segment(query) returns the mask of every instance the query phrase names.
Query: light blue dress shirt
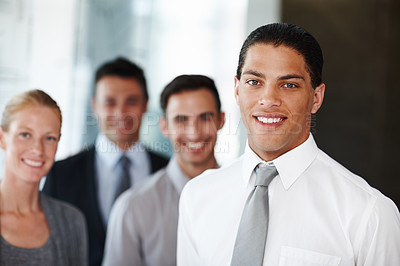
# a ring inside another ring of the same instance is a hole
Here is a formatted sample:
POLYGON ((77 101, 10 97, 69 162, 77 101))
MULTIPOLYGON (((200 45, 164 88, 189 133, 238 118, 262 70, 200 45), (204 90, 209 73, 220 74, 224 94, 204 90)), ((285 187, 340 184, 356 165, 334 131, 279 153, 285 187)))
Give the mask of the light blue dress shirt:
MULTIPOLYGON (((103 134, 99 134, 96 140, 95 147, 96 152, 95 155, 95 164, 98 201, 104 224, 107 225, 110 211, 114 201, 114 199, 122 169, 119 163, 120 158, 124 152, 112 142, 103 134)), ((151 166, 150 157, 143 144, 139 142, 137 142, 129 148, 125 153, 131 162, 130 167, 131 186, 135 186, 148 178, 151 173, 151 166)))

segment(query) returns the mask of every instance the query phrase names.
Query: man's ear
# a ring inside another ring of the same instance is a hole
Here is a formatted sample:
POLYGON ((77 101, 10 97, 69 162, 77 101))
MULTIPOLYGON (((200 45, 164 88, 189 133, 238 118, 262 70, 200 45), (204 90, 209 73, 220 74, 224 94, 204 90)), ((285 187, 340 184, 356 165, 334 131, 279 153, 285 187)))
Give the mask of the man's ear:
POLYGON ((161 116, 163 117, 160 117, 160 128, 163 135, 167 138, 169 137, 168 127, 167 126, 167 122, 165 116, 161 116))
POLYGON ((224 127, 225 121, 225 112, 221 112, 219 115, 219 121, 218 130, 222 129, 223 125, 224 127))
POLYGON ((147 112, 148 101, 147 99, 144 103, 144 106, 143 113, 147 112))
POLYGON ((323 83, 322 83, 317 87, 315 88, 313 93, 314 95, 313 100, 313 104, 312 108, 311 113, 314 114, 318 111, 322 104, 324 97, 325 88, 325 84, 323 83))
POLYGON ((239 105, 239 87, 240 81, 237 77, 236 75, 234 78, 234 93, 235 99, 237 104, 239 105))
POLYGON ((91 104, 92 112, 95 114, 97 114, 96 99, 93 97, 91 100, 91 104))

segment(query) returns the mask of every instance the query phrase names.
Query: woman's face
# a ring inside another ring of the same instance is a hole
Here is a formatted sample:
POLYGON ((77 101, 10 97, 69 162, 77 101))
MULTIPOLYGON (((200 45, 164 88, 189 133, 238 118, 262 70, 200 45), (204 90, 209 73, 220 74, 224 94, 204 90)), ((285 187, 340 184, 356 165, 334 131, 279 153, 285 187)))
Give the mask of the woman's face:
POLYGON ((54 110, 48 107, 29 105, 24 108, 13 115, 8 131, 4 132, 0 126, 0 146, 5 152, 4 158, 5 164, 4 178, 11 177, 28 182, 35 183, 40 182, 41 178, 47 174, 53 164, 60 136, 60 131, 61 123, 54 110))

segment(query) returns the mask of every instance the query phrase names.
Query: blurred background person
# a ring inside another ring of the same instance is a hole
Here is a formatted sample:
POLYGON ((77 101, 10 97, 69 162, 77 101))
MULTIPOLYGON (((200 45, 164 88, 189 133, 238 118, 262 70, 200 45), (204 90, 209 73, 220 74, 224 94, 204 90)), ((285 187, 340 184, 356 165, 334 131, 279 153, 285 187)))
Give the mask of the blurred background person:
POLYGON ((0 248, 0 265, 88 265, 86 224, 82 213, 74 207, 38 192, 41 178, 46 175, 53 164, 60 136, 61 124, 62 119, 60 110, 57 104, 51 97, 41 90, 31 90, 13 97, 6 106, 2 118, 0 130, 0 146, 4 151, 5 156, 3 177, 0 186, 0 226, 1 237, 0 248))
POLYGON ((166 165, 167 160, 148 150, 139 140, 139 132, 142 116, 146 112, 148 97, 146 82, 143 70, 135 64, 123 58, 118 58, 104 64, 97 70, 95 78, 95 90, 92 101, 92 109, 97 118, 100 132, 97 137, 95 144, 68 158, 55 163, 48 175, 43 190, 47 194, 66 201, 78 207, 85 215, 87 221, 89 236, 89 258, 91 266, 100 265, 102 260, 108 216, 115 199, 126 189, 141 182, 151 174, 166 165))
POLYGON ((218 132, 224 125, 225 115, 221 110, 221 104, 218 92, 213 80, 205 76, 199 75, 180 75, 167 85, 161 95, 161 105, 164 115, 160 120, 161 131, 172 143, 174 155, 167 166, 156 173, 140 187, 136 187, 128 191, 121 196, 113 207, 108 228, 103 266, 137 265, 170 266, 176 265, 176 256, 178 213, 178 205, 180 194, 186 182, 208 169, 219 167, 214 152, 218 132))

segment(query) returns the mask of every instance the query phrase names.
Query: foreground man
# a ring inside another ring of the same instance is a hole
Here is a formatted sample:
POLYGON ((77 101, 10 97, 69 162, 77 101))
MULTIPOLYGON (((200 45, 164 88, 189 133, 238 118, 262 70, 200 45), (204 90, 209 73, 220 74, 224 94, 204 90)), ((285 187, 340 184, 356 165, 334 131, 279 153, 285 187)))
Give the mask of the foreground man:
POLYGON ((181 195, 178 237, 178 265, 291 265, 339 265, 343 266, 364 265, 400 265, 400 215, 394 203, 359 177, 350 172, 319 149, 310 133, 311 114, 318 112, 324 98, 325 86, 321 80, 323 60, 322 52, 316 40, 302 28, 292 25, 277 23, 258 28, 248 36, 241 50, 235 83, 235 97, 248 133, 248 145, 243 156, 232 163, 218 170, 207 172, 188 183, 181 195))
POLYGON ((183 75, 174 79, 163 91, 161 97, 161 104, 164 114, 160 121, 162 132, 173 143, 174 155, 167 167, 157 172, 143 186, 132 189, 125 193, 118 199, 113 208, 108 229, 103 266, 139 265, 165 266, 176 265, 176 252, 178 213, 178 203, 181 191, 188 180, 200 174, 207 169, 219 167, 214 155, 214 147, 216 142, 218 130, 224 125, 224 115, 221 111, 221 105, 217 89, 214 83, 210 78, 199 75, 183 75))

